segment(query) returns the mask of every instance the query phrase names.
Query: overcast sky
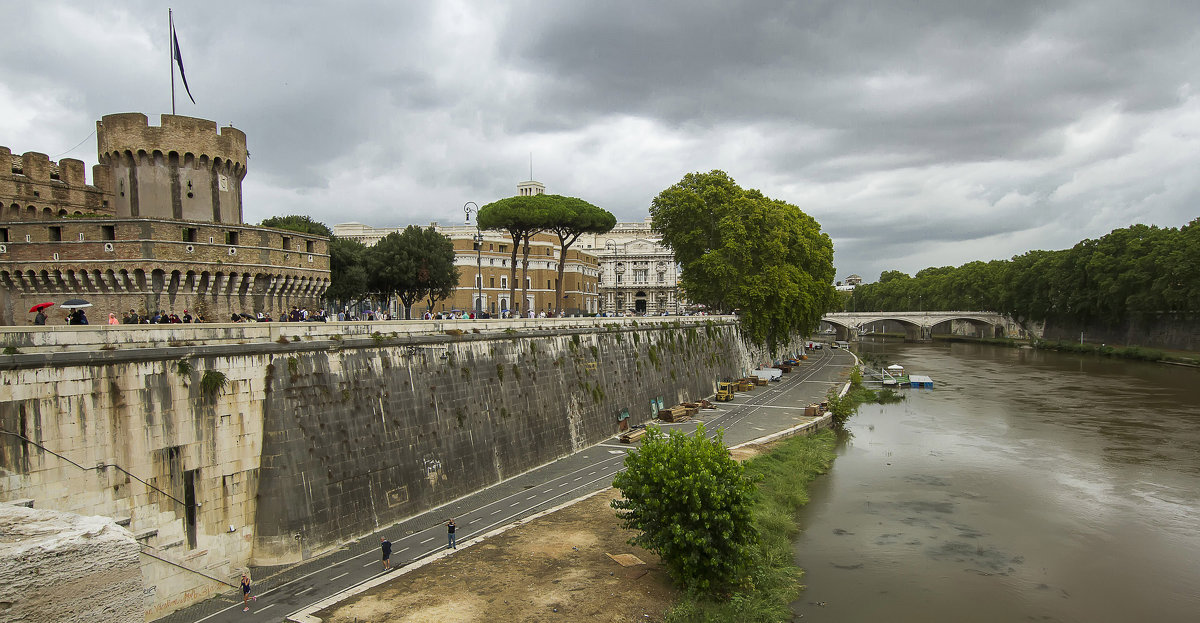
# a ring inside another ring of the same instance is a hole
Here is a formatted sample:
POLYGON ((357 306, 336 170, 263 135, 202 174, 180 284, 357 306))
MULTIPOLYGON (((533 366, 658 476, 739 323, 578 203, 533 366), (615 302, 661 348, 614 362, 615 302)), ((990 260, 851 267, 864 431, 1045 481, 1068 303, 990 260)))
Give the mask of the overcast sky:
MULTIPOLYGON (((834 241, 838 280, 854 272, 873 282, 882 270, 905 270, 1014 256, 1031 249, 1060 249, 1134 223, 1177 227, 1200 215, 1200 35, 1200 3, 1139 1, 856 2, 565 1, 468 3, 442 0, 425 2, 178 2, 175 23, 195 106, 177 82, 176 111, 245 130, 251 155, 243 196, 247 223, 282 214, 306 214, 330 225, 351 220, 375 226, 462 222, 464 202, 483 204, 511 194, 531 173, 553 193, 581 197, 627 220, 643 220, 653 197, 689 172, 723 169, 741 184, 794 204, 817 219, 834 241)), ((95 122, 106 113, 144 111, 154 123, 170 108, 168 13, 163 2, 39 2, 0 3, 0 145, 96 163, 95 122)))

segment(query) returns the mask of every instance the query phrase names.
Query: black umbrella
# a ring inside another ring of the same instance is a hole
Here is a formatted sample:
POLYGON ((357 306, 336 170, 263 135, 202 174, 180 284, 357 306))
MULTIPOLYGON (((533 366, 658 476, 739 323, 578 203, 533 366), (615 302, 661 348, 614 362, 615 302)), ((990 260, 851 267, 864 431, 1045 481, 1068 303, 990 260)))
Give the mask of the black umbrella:
POLYGON ((74 309, 92 307, 91 303, 83 299, 69 299, 60 305, 60 308, 67 309, 74 309))

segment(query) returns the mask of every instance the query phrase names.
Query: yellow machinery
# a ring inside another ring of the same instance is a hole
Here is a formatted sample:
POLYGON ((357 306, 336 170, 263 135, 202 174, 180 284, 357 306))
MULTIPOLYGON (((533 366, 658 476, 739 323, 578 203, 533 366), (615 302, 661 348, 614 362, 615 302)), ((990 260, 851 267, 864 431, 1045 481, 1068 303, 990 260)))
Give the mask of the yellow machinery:
POLYGON ((732 383, 728 382, 718 382, 718 390, 715 397, 715 401, 723 402, 732 400, 735 389, 732 383))

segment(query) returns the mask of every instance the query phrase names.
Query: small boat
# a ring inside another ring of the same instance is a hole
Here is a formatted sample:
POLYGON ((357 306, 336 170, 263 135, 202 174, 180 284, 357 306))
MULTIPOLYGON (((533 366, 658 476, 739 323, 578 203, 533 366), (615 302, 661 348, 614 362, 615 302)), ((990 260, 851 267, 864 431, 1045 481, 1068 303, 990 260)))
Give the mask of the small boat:
POLYGON ((901 365, 894 364, 887 367, 883 372, 883 386, 890 388, 924 388, 933 389, 933 382, 931 377, 922 375, 909 375, 901 365))

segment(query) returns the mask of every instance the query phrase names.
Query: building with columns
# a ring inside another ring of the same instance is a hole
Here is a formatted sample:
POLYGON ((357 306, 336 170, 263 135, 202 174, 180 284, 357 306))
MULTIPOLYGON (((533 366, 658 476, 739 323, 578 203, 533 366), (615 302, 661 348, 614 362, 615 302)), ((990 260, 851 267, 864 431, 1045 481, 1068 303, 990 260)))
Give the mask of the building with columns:
POLYGON ((639 222, 620 222, 608 233, 582 236, 576 244, 581 245, 585 252, 594 253, 600 260, 599 288, 601 312, 621 314, 629 313, 653 315, 685 313, 687 306, 679 288, 679 268, 670 249, 662 244, 660 235, 652 229, 650 216, 639 222))

